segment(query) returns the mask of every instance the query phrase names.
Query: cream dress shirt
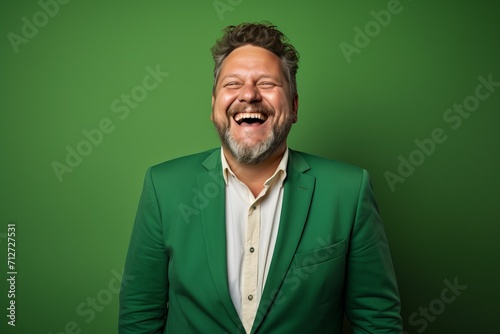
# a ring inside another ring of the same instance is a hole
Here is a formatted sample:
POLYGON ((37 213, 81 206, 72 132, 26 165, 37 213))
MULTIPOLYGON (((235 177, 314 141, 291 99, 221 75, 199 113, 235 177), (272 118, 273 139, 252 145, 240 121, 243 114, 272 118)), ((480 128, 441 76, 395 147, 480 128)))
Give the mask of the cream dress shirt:
POLYGON ((288 160, 288 148, 287 148, 275 173, 264 183, 264 188, 256 198, 246 185, 237 178, 230 168, 221 148, 221 158, 226 190, 225 214, 226 224, 227 261, 229 289, 233 304, 248 334, 251 330, 256 314, 270 266, 276 242, 281 212, 283 196, 283 183, 286 177, 286 171, 288 160))

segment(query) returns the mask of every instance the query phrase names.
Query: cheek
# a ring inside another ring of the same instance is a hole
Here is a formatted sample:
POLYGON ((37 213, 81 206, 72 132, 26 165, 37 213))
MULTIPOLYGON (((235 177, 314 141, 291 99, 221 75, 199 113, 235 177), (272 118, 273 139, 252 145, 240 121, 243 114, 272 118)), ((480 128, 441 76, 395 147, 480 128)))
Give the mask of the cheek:
POLYGON ((286 115, 287 114, 292 112, 291 105, 288 100, 285 94, 278 94, 280 95, 275 95, 267 99, 268 103, 272 106, 276 113, 276 119, 279 120, 283 119, 286 115))
POLYGON ((220 94, 216 97, 214 105, 214 109, 219 112, 226 113, 226 111, 234 101, 235 97, 232 96, 227 94, 220 94))

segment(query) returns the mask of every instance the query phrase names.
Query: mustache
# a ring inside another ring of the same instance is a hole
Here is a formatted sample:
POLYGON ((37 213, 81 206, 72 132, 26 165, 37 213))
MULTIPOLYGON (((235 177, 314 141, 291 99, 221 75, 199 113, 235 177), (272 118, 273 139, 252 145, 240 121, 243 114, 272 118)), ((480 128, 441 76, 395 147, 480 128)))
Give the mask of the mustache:
POLYGON ((229 108, 227 113, 229 117, 232 117, 238 113, 253 113, 253 112, 257 113, 257 112, 267 116, 267 117, 272 116, 274 116, 275 112, 272 108, 268 107, 261 103, 254 103, 250 104, 239 104, 232 106, 229 108))

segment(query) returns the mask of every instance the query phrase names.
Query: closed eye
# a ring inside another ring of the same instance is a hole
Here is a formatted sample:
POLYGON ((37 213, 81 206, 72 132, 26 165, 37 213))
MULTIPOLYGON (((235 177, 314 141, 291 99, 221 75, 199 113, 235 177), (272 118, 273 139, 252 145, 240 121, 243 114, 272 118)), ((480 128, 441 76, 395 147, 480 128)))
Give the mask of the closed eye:
POLYGON ((271 89, 277 86, 281 86, 280 85, 274 82, 266 81, 262 82, 261 82, 258 84, 259 88, 264 89, 271 89))
POLYGON ((232 89, 236 88, 239 88, 241 85, 241 83, 237 82, 229 82, 224 85, 225 88, 231 88, 229 89, 234 88, 232 89))

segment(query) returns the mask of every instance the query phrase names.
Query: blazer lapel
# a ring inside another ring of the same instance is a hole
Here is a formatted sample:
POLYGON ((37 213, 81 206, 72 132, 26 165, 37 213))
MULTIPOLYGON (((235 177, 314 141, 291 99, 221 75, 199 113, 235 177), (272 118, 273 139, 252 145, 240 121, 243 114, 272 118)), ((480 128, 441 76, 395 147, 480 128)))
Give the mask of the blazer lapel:
POLYGON ((220 155, 220 150, 216 150, 203 162, 203 166, 208 170, 197 175, 197 181, 198 189, 202 194, 206 193, 208 199, 205 206, 201 208, 201 219, 205 238, 206 252, 212 277, 218 294, 231 319, 234 321, 238 328, 243 328, 242 324, 232 302, 229 292, 227 276, 226 232, 225 223, 225 186, 222 174, 222 169, 220 155))
POLYGON ((284 189, 283 202, 277 238, 272 260, 268 276, 266 280, 265 286, 252 329, 252 334, 257 330, 268 311, 276 296, 294 257, 306 222, 315 186, 315 177, 303 173, 311 168, 299 153, 290 150, 287 171, 287 177, 284 184, 284 189))

